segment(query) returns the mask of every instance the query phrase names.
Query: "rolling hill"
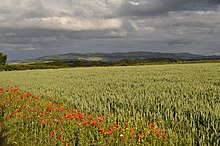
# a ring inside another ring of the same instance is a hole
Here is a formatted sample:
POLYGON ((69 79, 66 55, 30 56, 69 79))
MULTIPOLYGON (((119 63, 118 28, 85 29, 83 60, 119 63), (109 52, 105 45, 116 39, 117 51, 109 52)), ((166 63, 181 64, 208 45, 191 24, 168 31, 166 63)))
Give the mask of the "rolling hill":
POLYGON ((127 60, 152 60, 150 59, 157 60, 166 60, 164 59, 171 60, 184 60, 188 61, 199 60, 209 60, 220 59, 220 56, 209 56, 199 55, 187 53, 171 53, 151 52, 141 51, 137 51, 135 52, 127 52, 107 53, 74 53, 62 54, 58 55, 46 56, 34 59, 33 61, 51 61, 55 60, 72 61, 82 60, 89 61, 94 61, 111 62, 127 60))

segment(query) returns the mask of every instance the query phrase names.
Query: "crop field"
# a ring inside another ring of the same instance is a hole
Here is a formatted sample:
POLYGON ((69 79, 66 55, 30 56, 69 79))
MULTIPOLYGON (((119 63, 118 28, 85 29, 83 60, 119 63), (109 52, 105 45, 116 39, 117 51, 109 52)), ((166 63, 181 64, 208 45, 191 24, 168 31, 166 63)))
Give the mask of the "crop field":
POLYGON ((2 137, 5 137, 5 143, 12 145, 75 145, 116 145, 184 145, 188 146, 193 145, 216 146, 220 145, 220 63, 205 63, 203 64, 161 65, 118 67, 101 67, 79 68, 47 70, 39 70, 4 72, 0 72, 0 91, 1 113, 2 137))

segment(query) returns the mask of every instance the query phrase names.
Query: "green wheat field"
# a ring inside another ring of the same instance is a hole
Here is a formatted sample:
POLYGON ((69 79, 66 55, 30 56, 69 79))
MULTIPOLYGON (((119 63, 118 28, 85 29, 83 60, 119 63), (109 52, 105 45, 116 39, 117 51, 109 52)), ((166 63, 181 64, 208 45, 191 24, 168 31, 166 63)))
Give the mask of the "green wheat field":
POLYGON ((120 67, 103 67, 75 68, 47 70, 39 70, 0 72, 0 86, 2 89, 0 96, 1 100, 2 123, 4 125, 2 137, 6 137, 5 144, 12 145, 89 145, 180 145, 188 146, 193 145, 216 146, 220 145, 220 63, 205 63, 203 64, 188 64, 136 66, 120 67), (27 98, 33 97, 29 100, 22 101, 23 97, 27 98), (73 115, 73 109, 79 111, 73 115), (81 115, 82 118, 77 119, 76 115, 81 115), (31 99, 37 95, 38 100, 31 99), (70 112, 75 118, 71 119, 70 112), (34 109, 28 111, 32 105, 34 109), (35 116, 41 112, 42 116, 35 116), (57 119, 61 124, 57 124, 57 119))

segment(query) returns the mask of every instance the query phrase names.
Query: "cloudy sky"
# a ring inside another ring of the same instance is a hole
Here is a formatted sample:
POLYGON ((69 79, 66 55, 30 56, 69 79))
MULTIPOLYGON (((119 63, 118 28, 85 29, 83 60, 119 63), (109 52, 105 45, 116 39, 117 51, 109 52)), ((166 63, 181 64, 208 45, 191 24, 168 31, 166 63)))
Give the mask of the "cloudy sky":
POLYGON ((187 52, 196 54, 211 55, 220 55, 220 0, 1 0, 0 7, 0 51, 8 54, 9 59, 20 59, 35 58, 41 56, 74 52, 82 53, 83 52, 119 52, 144 50, 144 51, 177 52, 187 52))

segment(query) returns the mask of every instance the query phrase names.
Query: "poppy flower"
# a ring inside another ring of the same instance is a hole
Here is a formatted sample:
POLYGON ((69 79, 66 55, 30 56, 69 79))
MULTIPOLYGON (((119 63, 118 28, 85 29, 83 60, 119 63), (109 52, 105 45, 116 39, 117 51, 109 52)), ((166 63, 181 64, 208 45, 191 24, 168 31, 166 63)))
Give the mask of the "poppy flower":
POLYGON ((48 103, 47 108, 48 111, 51 110, 51 105, 49 104, 48 103))
POLYGON ((50 140, 53 138, 54 134, 54 132, 52 130, 50 133, 50 140))
POLYGON ((157 135, 160 135, 162 131, 163 130, 155 130, 157 131, 153 134, 157 135))
POLYGON ((74 119, 74 114, 70 114, 69 113, 68 118, 73 119, 74 119))
POLYGON ((91 121, 95 119, 93 117, 89 117, 89 121, 90 119, 91 121))
POLYGON ((84 121, 83 124, 86 125, 87 128, 89 125, 89 121, 84 121))
POLYGON ((98 117, 98 120, 101 122, 103 120, 102 117, 98 117))
POLYGON ((42 120, 41 122, 44 126, 46 124, 45 120, 42 120))
POLYGON ((135 131, 132 129, 130 129, 130 133, 133 133, 135 131))
POLYGON ((61 139, 62 134, 61 136, 61 134, 57 134, 57 138, 60 139, 61 139))
POLYGON ((98 126, 98 122, 95 120, 91 123, 95 126, 98 126))
POLYGON ((100 116, 102 117, 98 117, 98 120, 101 122, 104 118, 105 120, 105 116, 100 116))
POLYGON ((105 129, 101 128, 100 127, 100 132, 104 134, 107 132, 105 129))
POLYGON ((25 92, 25 96, 28 97, 32 96, 33 95, 27 92, 26 94, 25 92))
POLYGON ((111 128, 110 130, 109 128, 108 133, 110 135, 113 133, 111 128))
POLYGON ((3 91, 3 88, 0 87, 0 91, 3 91))
POLYGON ((113 123, 113 124, 115 128, 118 128, 118 126, 116 122, 113 123))
POLYGON ((8 117, 11 118, 12 117, 12 113, 8 114, 8 117))
POLYGON ((14 90, 15 91, 19 90, 19 87, 16 87, 15 85, 14 90))
POLYGON ((142 138, 143 136, 143 134, 138 134, 138 138, 142 138))
POLYGON ((76 119, 79 119, 80 117, 80 115, 78 114, 76 114, 76 119))
POLYGON ((14 113, 17 113, 21 110, 18 108, 16 109, 15 109, 14 113))
POLYGON ((155 126, 154 123, 150 123, 149 125, 150 127, 154 127, 155 126))

